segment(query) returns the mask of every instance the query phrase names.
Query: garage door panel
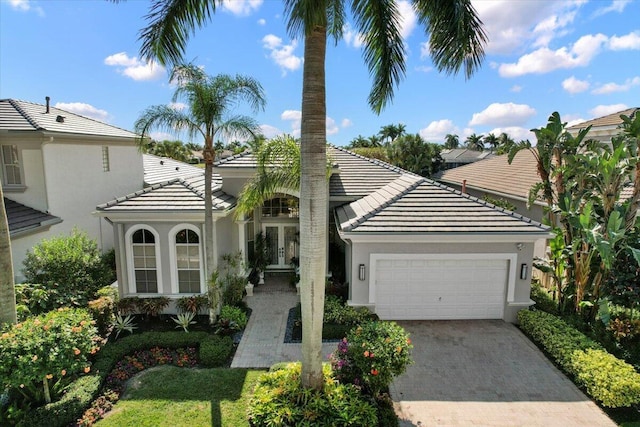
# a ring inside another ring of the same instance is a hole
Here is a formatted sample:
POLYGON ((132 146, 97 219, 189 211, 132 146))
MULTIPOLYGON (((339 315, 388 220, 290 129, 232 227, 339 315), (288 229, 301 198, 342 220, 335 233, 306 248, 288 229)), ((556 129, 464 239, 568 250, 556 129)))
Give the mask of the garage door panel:
POLYGON ((376 312, 381 319, 499 319, 503 317, 508 267, 508 259, 443 259, 415 258, 413 259, 378 259, 373 267, 375 271, 376 312))

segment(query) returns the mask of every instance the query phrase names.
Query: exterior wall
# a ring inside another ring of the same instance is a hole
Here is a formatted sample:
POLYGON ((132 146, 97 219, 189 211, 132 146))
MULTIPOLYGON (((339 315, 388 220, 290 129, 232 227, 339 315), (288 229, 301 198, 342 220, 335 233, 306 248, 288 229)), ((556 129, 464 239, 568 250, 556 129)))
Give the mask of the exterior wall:
POLYGON ((226 193, 232 195, 236 197, 240 194, 245 184, 249 179, 245 177, 232 177, 224 176, 223 174, 225 171, 221 169, 218 169, 213 171, 219 173, 223 176, 223 185, 222 190, 226 193))
POLYGON ((214 239, 216 243, 216 258, 219 265, 220 259, 223 255, 235 253, 240 250, 239 243, 239 226, 233 219, 233 214, 226 217, 218 219, 214 224, 216 231, 214 239))
POLYGON ((41 211, 47 211, 48 209, 46 190, 41 147, 41 138, 37 138, 31 137, 9 138, 5 135, 0 135, 0 145, 8 144, 17 146, 19 160, 21 164, 24 188, 23 190, 13 191, 4 186, 5 196, 17 202, 41 211))
MULTIPOLYGON (((516 248, 516 242, 494 243, 472 243, 462 241, 449 243, 388 243, 378 242, 374 243, 352 242, 351 247, 350 278, 350 287, 349 304, 369 306, 371 284, 371 271, 374 266, 370 262, 372 254, 453 254, 472 254, 476 253, 487 254, 512 254, 517 257, 514 282, 513 304, 509 304, 505 298, 504 320, 515 323, 517 319, 517 312, 530 304, 530 279, 532 267, 531 263, 535 244, 531 242, 524 242, 521 251, 516 248), (527 264, 529 269, 528 278, 523 280, 519 277, 521 264, 527 264), (366 269, 365 281, 359 280, 358 271, 360 264, 364 264, 366 269)), ((390 241, 394 237, 388 236, 390 241)))
POLYGON ((140 190, 143 185, 143 169, 141 155, 133 144, 123 145, 104 143, 61 143, 57 142, 43 144, 42 148, 44 172, 48 198, 48 212, 61 218, 63 222, 53 227, 47 235, 67 234, 75 227, 87 232, 90 237, 97 239, 100 249, 107 250, 113 247, 113 236, 111 225, 103 219, 92 216, 96 206, 108 200, 140 190), (102 145, 109 145, 109 156, 110 170, 104 173, 102 162, 102 145))

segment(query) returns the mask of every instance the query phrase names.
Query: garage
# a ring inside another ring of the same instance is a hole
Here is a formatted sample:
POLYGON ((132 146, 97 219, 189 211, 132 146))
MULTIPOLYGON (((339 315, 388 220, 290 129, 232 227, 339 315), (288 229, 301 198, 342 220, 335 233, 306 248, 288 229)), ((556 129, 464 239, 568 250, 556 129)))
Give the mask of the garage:
POLYGON ((411 255, 371 254, 373 273, 371 280, 375 297, 375 311, 381 319, 405 320, 420 319, 435 320, 458 319, 502 319, 504 315, 510 261, 505 258, 499 259, 492 255, 423 255, 417 254, 411 255))

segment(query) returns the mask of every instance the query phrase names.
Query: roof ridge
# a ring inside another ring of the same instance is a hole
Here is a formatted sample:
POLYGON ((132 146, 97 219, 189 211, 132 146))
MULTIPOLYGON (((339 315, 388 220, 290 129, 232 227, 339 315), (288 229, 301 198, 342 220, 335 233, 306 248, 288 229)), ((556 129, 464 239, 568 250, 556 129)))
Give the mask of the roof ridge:
POLYGON ((359 154, 349 150, 343 147, 332 145, 334 144, 327 143, 327 145, 331 147, 353 156, 367 161, 378 166, 380 166, 395 172, 401 172, 399 173, 414 175, 418 177, 422 176, 406 170, 397 166, 391 164, 378 159, 370 158, 359 154))
POLYGON ((19 104, 19 102, 26 102, 28 101, 24 101, 12 99, 7 99, 7 100, 23 117, 26 120, 37 130, 46 130, 42 126, 23 109, 19 104))
POLYGON ((213 163, 213 166, 218 166, 224 163, 226 163, 239 158, 243 157, 247 155, 252 154, 252 150, 246 150, 242 152, 237 154, 234 154, 225 158, 221 159, 216 162, 213 163))

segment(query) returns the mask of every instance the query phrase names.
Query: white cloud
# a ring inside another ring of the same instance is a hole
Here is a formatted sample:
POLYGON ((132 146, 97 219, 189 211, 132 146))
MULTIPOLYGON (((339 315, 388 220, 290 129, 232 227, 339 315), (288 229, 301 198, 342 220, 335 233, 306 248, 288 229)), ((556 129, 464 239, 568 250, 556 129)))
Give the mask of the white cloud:
POLYGON ((596 118, 622 111, 629 107, 625 104, 614 104, 610 105, 599 105, 588 111, 592 116, 592 118, 596 118))
POLYGON ((415 67, 415 70, 418 71, 426 73, 433 71, 433 67, 427 66, 419 66, 415 67))
POLYGON ((171 133, 156 131, 158 132, 150 132, 149 135, 150 138, 155 141, 161 141, 170 140, 168 141, 176 140, 177 136, 176 134, 171 134, 171 133))
POLYGON ((543 74, 558 69, 565 69, 588 65, 593 58, 599 53, 602 47, 607 41, 607 37, 601 33, 596 35, 587 35, 583 36, 569 49, 563 47, 554 51, 546 47, 541 48, 519 58, 517 63, 504 63, 499 66, 499 74, 503 77, 514 77, 529 74, 543 74))
POLYGON ((264 19, 260 19, 256 22, 261 26, 267 25, 266 24, 266 20, 264 19))
POLYGON ((107 111, 99 109, 89 104, 77 102, 72 103, 56 103, 54 107, 67 111, 87 117, 95 119, 103 122, 107 121, 109 117, 109 113, 107 111))
POLYGON ((613 0, 611 5, 599 9, 594 12, 593 16, 600 16, 612 12, 616 12, 620 13, 623 12, 627 4, 631 3, 631 0, 613 0))
POLYGON ((350 119, 346 118, 343 118, 341 122, 341 126, 342 128, 346 128, 352 126, 353 124, 353 123, 350 119))
POLYGON ((640 85, 640 76, 636 76, 636 77, 628 79, 627 78, 623 84, 618 84, 613 82, 607 83, 597 88, 592 91, 593 94, 607 94, 617 92, 625 92, 630 90, 634 86, 640 85))
POLYGON ((188 106, 184 103, 180 102, 173 102, 168 104, 169 107, 177 111, 182 111, 186 109, 187 107, 188 106))
POLYGON ((563 89, 569 93, 574 94, 583 92, 589 89, 590 83, 587 81, 577 79, 575 76, 571 76, 563 81, 562 84, 563 89))
POLYGON ((108 56, 103 62, 107 65, 117 67, 118 72, 134 80, 138 81, 153 80, 165 76, 165 68, 154 61, 145 63, 141 61, 136 57, 129 57, 125 51, 108 56))
POLYGON ((279 128, 266 124, 261 124, 260 127, 262 134, 268 139, 269 139, 273 138, 284 133, 279 128))
POLYGON ((281 119, 285 121, 290 121, 291 131, 291 135, 296 138, 300 138, 301 126, 301 111, 297 110, 285 110, 281 115, 281 119))
POLYGON ((338 133, 339 132, 339 128, 336 124, 335 120, 327 116, 326 119, 326 131, 327 135, 333 135, 338 133))
POLYGON ((522 91, 523 87, 519 85, 513 85, 510 89, 511 92, 518 93, 522 91))
POLYGON ((270 51, 270 57, 282 70, 284 76, 287 71, 294 71, 300 68, 303 60, 301 57, 295 56, 293 52, 297 46, 297 41, 293 40, 290 45, 284 45, 282 39, 272 34, 269 34, 262 38, 263 46, 270 51))
POLYGON ((400 16, 400 34, 405 41, 411 34, 416 27, 417 17, 411 3, 405 0, 399 0, 397 3, 398 9, 400 16))
POLYGON ((263 2, 263 0, 222 0, 221 4, 224 11, 240 16, 246 16, 259 9, 263 2))
POLYGON ((517 126, 509 126, 507 127, 497 127, 486 133, 492 133, 497 136, 504 132, 515 141, 528 140, 532 142, 536 141, 535 134, 529 129, 517 126))
POLYGON ((442 142, 447 134, 458 134, 459 130, 450 119, 443 119, 441 120, 433 121, 426 127, 419 130, 419 134, 425 141, 434 142, 442 142))
POLYGON ((347 23, 343 28, 343 38, 348 46, 356 48, 360 48, 363 43, 363 39, 361 34, 359 33, 347 23))
POLYGON ((420 43, 420 59, 425 59, 430 57, 429 44, 428 40, 427 42, 424 42, 420 43))
POLYGON ((22 12, 28 12, 32 11, 36 13, 40 16, 44 16, 45 14, 42 8, 38 6, 34 6, 30 0, 9 0, 9 5, 15 10, 22 12))
POLYGON ((609 40, 609 48, 614 51, 621 50, 636 50, 640 49, 640 31, 636 31, 620 37, 616 36, 612 36, 609 40))
POLYGON ((524 104, 504 103, 493 103, 480 113, 474 113, 469 124, 470 126, 479 125, 510 126, 514 126, 523 125, 530 118, 536 114, 536 110, 529 106, 524 104))

